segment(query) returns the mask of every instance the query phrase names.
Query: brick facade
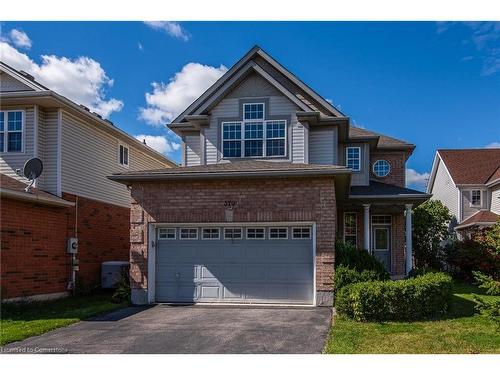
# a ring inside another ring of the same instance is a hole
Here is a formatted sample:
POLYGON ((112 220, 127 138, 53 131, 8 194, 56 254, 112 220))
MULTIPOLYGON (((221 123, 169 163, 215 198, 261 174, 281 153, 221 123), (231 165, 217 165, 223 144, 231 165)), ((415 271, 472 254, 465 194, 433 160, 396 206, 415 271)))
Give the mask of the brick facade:
POLYGON ((395 186, 405 187, 406 177, 405 179, 406 168, 405 166, 407 155, 406 151, 374 151, 370 153, 370 179, 373 180, 388 184, 397 185, 395 186), (385 177, 380 177, 376 176, 373 172, 373 165, 376 161, 381 159, 386 160, 390 163, 391 169, 389 175, 385 177))
POLYGON ((134 183, 132 187, 131 230, 130 234, 131 246, 131 281, 133 290, 145 292, 148 286, 147 279, 148 240, 147 236, 149 223, 193 223, 216 222, 282 222, 311 221, 317 223, 316 252, 316 282, 318 291, 331 293, 333 281, 334 246, 336 231, 336 206, 334 182, 333 177, 298 178, 245 179, 159 182, 151 183, 134 183), (225 201, 235 201, 236 205, 232 211, 231 221, 224 205, 225 201))
MULTIPOLYGON (((100 281, 100 263, 109 260, 129 260, 129 209, 78 197, 78 223, 75 227, 76 207, 61 208, 8 199, 1 199, 1 298, 5 299, 66 292, 71 270, 70 257, 66 252, 66 239, 75 236, 75 228, 78 229, 80 270, 77 275, 84 285, 98 285, 100 281)), ((63 198, 70 201, 76 201, 76 196, 63 193, 63 198)))

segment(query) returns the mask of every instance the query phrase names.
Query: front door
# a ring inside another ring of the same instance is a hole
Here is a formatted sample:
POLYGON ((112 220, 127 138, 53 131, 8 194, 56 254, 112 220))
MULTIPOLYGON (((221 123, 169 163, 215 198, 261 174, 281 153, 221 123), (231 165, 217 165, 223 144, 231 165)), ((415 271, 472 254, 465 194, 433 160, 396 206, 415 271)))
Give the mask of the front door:
POLYGON ((386 270, 389 272, 391 271, 391 267, 390 260, 391 260, 390 253, 390 246, 391 240, 390 225, 372 225, 372 252, 376 258, 380 260, 384 265, 386 270))

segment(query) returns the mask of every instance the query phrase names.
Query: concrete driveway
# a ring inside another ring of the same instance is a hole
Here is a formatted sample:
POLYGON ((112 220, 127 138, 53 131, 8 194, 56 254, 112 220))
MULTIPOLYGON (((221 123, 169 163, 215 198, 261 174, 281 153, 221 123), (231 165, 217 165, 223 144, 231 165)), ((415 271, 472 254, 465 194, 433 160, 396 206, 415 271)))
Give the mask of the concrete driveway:
POLYGON ((2 352, 55 353, 250 353, 320 353, 324 346, 331 320, 331 309, 327 308, 228 307, 178 306, 157 305, 151 308, 131 307, 90 320, 85 321, 19 342, 10 344, 2 348, 2 352))

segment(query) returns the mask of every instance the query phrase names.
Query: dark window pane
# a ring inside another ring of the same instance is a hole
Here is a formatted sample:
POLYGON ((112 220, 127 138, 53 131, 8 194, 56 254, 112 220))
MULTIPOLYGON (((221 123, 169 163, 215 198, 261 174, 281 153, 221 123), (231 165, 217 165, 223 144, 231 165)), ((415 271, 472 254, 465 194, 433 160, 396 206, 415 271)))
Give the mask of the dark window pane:
POLYGON ((8 112, 8 130, 11 131, 21 131, 22 129, 22 112, 8 112))
POLYGON ((251 140, 249 141, 245 141, 245 156, 247 157, 258 156, 262 156, 263 154, 263 141, 261 140, 251 140))
POLYGON ((4 112, 0 112, 0 131, 2 131, 3 133, 4 129, 4 112))
POLYGON ((11 152, 19 152, 21 151, 22 141, 22 133, 20 132, 17 132, 13 133, 9 133, 8 136, 8 151, 11 152))
POLYGON ((285 140, 283 139, 271 139, 266 141, 266 155, 269 156, 284 156, 285 154, 285 140))
POLYGON ((251 123, 245 124, 245 139, 259 139, 263 138, 263 123, 259 122, 255 122, 257 123, 251 123))
POLYGON ((226 157, 241 157, 241 142, 239 141, 224 141, 223 144, 223 156, 226 157))
POLYGON ((128 165, 128 148, 124 147, 124 158, 123 156, 124 164, 127 165, 128 165))
POLYGON ((0 134, 0 152, 4 152, 4 134, 2 131, 0 134))
POLYGON ((120 164, 123 164, 124 163, 123 154, 123 146, 120 145, 119 148, 119 160, 120 164))

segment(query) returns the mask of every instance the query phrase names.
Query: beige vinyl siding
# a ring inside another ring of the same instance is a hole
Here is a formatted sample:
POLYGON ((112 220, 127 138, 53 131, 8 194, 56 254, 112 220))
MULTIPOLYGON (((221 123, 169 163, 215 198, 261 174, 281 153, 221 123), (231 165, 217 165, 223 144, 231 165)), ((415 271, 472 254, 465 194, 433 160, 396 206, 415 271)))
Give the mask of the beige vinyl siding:
POLYGON ((461 190, 462 214, 461 221, 465 220, 469 217, 481 210, 487 209, 488 205, 488 196, 487 191, 482 188, 478 187, 479 188, 469 188, 461 190), (471 190, 482 190, 482 199, 481 206, 477 206, 471 207, 471 190))
POLYGON ((34 91, 33 89, 26 85, 10 75, 4 72, 0 72, 0 92, 4 92, 27 91, 34 91))
POLYGON ((44 165, 44 169, 40 183, 39 188, 53 194, 58 194, 58 109, 49 109, 45 111, 39 108, 39 124, 38 128, 39 150, 38 154, 44 165))
POLYGON ((343 144, 339 146, 339 151, 338 155, 339 159, 339 165, 346 165, 346 147, 361 147, 361 167, 359 172, 353 172, 351 176, 351 186, 369 186, 369 170, 370 166, 369 159, 369 152, 370 152, 368 143, 354 143, 350 144, 343 144))
POLYGON ((430 192, 432 195, 432 199, 441 201, 449 210, 452 216, 454 216, 459 222, 458 202, 459 190, 454 184, 442 161, 439 158, 435 176, 434 183, 430 192))
POLYGON ((257 73, 252 73, 234 89, 225 97, 228 98, 233 98, 256 97, 260 97, 281 96, 282 94, 279 90, 272 85, 265 79, 257 73))
POLYGON ((219 134, 218 128, 219 124, 219 118, 228 118, 226 117, 237 118, 239 115, 239 102, 238 98, 225 98, 216 106, 212 110, 210 114, 210 124, 205 130, 205 140, 206 144, 205 148, 206 158, 206 164, 216 164, 222 157, 222 146, 220 145, 218 140, 219 134))
POLYGON ((165 164, 148 156, 138 148, 124 141, 123 142, 103 131, 63 111, 62 116, 62 138, 61 165, 62 173, 61 178, 62 192, 73 194, 126 207, 130 207, 130 194, 126 186, 109 180, 107 176, 113 173, 136 170, 163 168, 165 164), (119 143, 129 147, 129 168, 119 165, 119 143))
POLYGON ((338 147, 337 146, 337 127, 311 128, 309 135, 309 162, 312 164, 325 164, 329 165, 333 164, 337 164, 338 147))
MULTIPOLYGON (((20 176, 16 173, 16 169, 20 169, 22 175, 22 170, 26 161, 34 156, 34 106, 1 106, 0 110, 4 111, 11 110, 18 110, 24 112, 23 137, 23 152, 17 152, 7 153, 9 152, 0 153, 0 173, 10 176, 24 182, 28 182, 25 178, 20 176)), ((7 120, 5 120, 5 129, 7 129, 7 120)))
POLYGON ((296 121, 292 121, 291 128, 292 126, 291 159, 293 163, 306 163, 306 154, 305 156, 306 149, 305 140, 307 136, 308 129, 302 124, 296 121))
POLYGON ((498 185, 491 189, 491 191, 490 210, 495 213, 499 215, 500 215, 500 185, 498 185))
POLYGON ((201 161, 200 146, 200 133, 184 135, 185 148, 186 146, 185 153, 186 157, 185 161, 187 166, 191 166, 200 165, 201 161))

